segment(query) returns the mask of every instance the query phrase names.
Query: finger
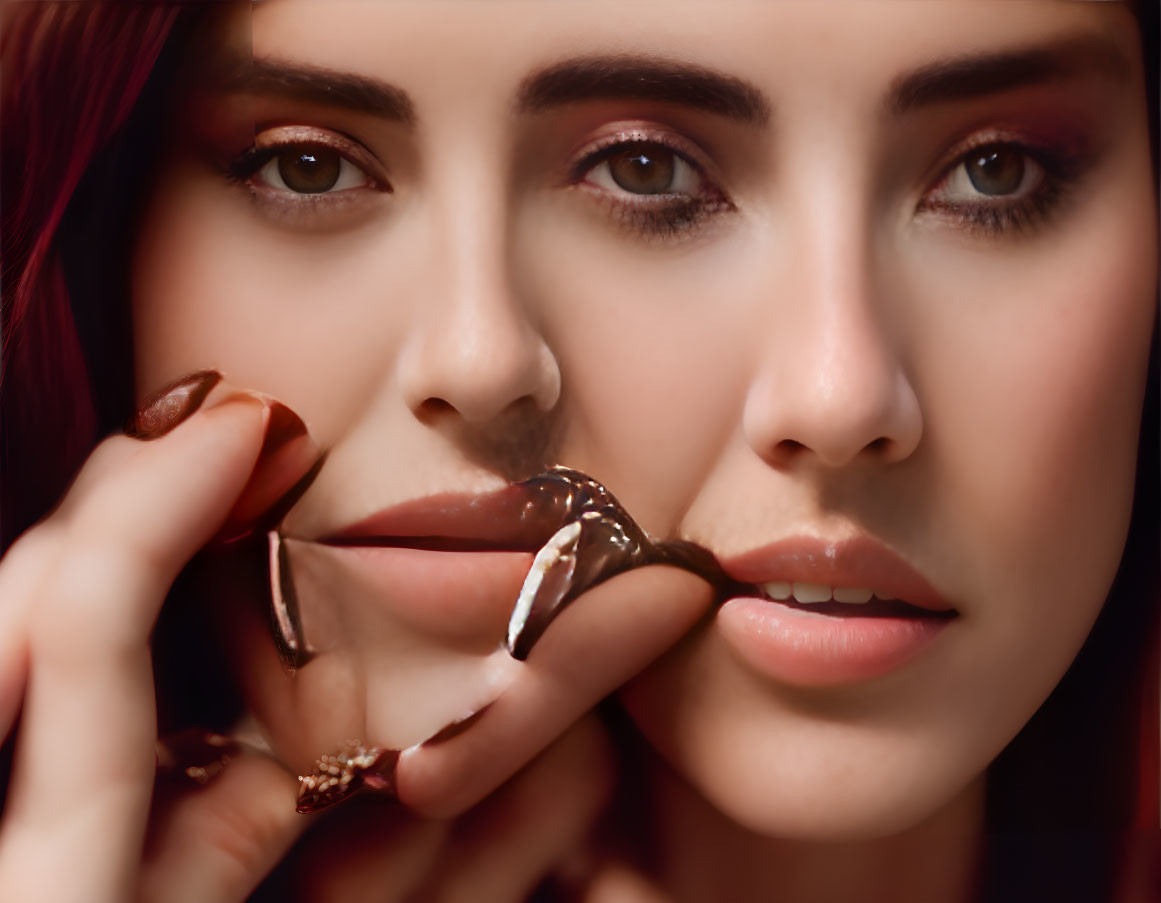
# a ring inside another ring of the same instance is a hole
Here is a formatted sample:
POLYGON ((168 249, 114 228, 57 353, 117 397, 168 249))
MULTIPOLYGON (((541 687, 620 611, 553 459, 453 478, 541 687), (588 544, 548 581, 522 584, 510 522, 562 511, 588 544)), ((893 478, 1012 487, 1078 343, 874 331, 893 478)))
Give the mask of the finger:
POLYGON ((282 859, 310 821, 293 811, 297 780, 274 761, 256 753, 232 749, 219 774, 205 786, 166 796, 155 807, 142 866, 140 900, 144 903, 228 903, 245 900, 278 861, 282 859))
POLYGON ((428 903, 506 903, 524 899, 557 865, 576 851, 609 800, 614 786, 614 758, 604 730, 593 716, 578 723, 493 796, 455 823, 449 844, 442 850, 441 865, 424 889, 413 898, 428 903))
POLYGON ((56 538, 50 530, 28 532, 14 543, 0 563, 0 740, 8 735, 23 698, 27 674, 28 654, 28 621, 30 601, 35 595, 33 590, 42 581, 50 561, 56 558, 56 538))
POLYGON ((598 867, 595 873, 586 883, 583 899, 603 903, 621 903, 621 901, 633 901, 633 903, 677 903, 674 899, 639 872, 619 863, 609 863, 598 867))
POLYGON ((88 885, 87 900, 126 899, 136 865, 152 786, 155 728, 148 636, 167 589, 181 567, 218 527, 250 474, 261 445, 267 407, 259 400, 241 395, 194 416, 163 439, 145 444, 122 436, 105 441, 92 461, 99 481, 87 467, 51 521, 65 553, 34 587, 36 612, 29 629, 31 666, 11 788, 0 838, 0 878, 31 867, 66 900, 69 886, 88 885), (51 866, 58 861, 70 862, 69 874, 51 866))
POLYGON ((397 805, 374 799, 337 811, 333 825, 299 857, 300 867, 294 885, 303 891, 301 899, 324 903, 365 899, 395 903, 432 903, 455 900, 506 903, 520 899, 571 850, 605 804, 613 784, 613 758, 602 730, 594 719, 587 719, 559 739, 507 784, 461 819, 454 821, 420 819, 397 805))
POLYGON ((382 798, 365 798, 325 816, 317 832, 308 837, 294 860, 292 885, 297 892, 293 899, 318 903, 347 903, 364 899, 384 903, 405 900, 419 888, 429 873, 441 860, 441 853, 452 825, 447 820, 424 820, 409 812, 396 802, 382 798))
POLYGON ((466 810, 502 783, 598 701, 648 665, 681 638, 709 608, 714 592, 707 582, 689 572, 656 565, 624 573, 590 590, 565 610, 533 650, 523 668, 500 697, 467 728, 446 739, 425 743, 404 752, 399 759, 396 781, 399 799, 420 813, 431 816, 449 816, 466 810))

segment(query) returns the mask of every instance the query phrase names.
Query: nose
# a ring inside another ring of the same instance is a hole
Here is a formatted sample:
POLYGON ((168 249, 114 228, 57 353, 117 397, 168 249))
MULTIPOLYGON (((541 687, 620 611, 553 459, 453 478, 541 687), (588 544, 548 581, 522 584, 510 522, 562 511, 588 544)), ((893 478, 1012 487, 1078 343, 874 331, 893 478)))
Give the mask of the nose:
POLYGON ((449 212, 436 226, 429 297, 400 359, 400 383, 406 404, 420 419, 453 412, 467 424, 480 425, 495 421, 511 410, 548 412, 558 403, 562 378, 554 354, 529 317, 514 284, 499 206, 494 204, 485 224, 461 208, 449 212))
POLYGON ((892 334, 887 294, 876 283, 868 252, 843 250, 832 239, 794 256, 800 267, 788 282, 792 290, 783 293, 771 322, 755 376, 745 400, 743 427, 748 444, 770 465, 783 468, 812 463, 828 468, 840 468, 858 461, 899 462, 914 453, 924 429, 919 400, 901 352, 900 339, 892 334))

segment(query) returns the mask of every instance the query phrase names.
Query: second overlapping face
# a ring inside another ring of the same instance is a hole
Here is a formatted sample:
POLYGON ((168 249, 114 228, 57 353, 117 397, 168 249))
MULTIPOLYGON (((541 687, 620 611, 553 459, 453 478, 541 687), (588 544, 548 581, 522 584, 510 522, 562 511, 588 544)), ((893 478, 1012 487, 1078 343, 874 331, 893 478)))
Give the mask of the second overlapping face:
MULTIPOLYGON (((897 827, 960 791, 1035 711, 1082 641, 1116 569, 1126 529, 1156 272, 1148 156, 1134 24, 1120 4, 847 4, 739 4, 725 17, 698 3, 581 5, 274 2, 246 14, 245 51, 214 70, 163 162, 135 262, 135 322, 141 385, 211 364, 293 406, 328 452, 327 465, 282 525, 306 636, 320 654, 298 674, 318 689, 291 698, 264 619, 238 653, 247 695, 277 744, 305 768, 366 711, 380 721, 361 741, 407 747, 509 688, 517 663, 497 649, 530 569, 539 581, 524 597, 530 624, 586 527, 583 517, 533 565, 552 532, 522 538, 491 506, 516 484, 562 461, 603 481, 651 536, 694 540, 721 558, 734 579, 763 587, 741 595, 626 692, 635 721, 699 788, 732 816, 775 833, 897 827), (322 653, 344 645, 358 670, 322 653), (437 549, 397 539, 441 535, 437 549), (868 43, 885 28, 908 42, 868 43)), ((623 627, 637 640, 639 667, 690 630, 709 602, 662 598, 674 614, 623 627)))

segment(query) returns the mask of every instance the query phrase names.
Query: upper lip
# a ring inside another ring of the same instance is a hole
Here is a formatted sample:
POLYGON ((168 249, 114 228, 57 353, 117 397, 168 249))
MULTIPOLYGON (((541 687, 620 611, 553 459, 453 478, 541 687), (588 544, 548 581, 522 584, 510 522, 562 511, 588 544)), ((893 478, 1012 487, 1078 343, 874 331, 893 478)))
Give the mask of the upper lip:
POLYGON ((435 548, 462 551, 495 550, 534 551, 544 544, 560 524, 549 524, 543 512, 537 510, 517 483, 489 493, 477 494, 451 492, 435 494, 394 505, 338 530, 318 537, 315 541, 335 545, 382 545, 435 548))
POLYGON ((724 571, 738 582, 760 585, 774 581, 810 583, 835 587, 869 588, 882 597, 894 598, 923 609, 940 612, 951 612, 955 610, 929 582, 900 556, 875 539, 863 535, 834 542, 807 536, 795 536, 721 560, 724 571))

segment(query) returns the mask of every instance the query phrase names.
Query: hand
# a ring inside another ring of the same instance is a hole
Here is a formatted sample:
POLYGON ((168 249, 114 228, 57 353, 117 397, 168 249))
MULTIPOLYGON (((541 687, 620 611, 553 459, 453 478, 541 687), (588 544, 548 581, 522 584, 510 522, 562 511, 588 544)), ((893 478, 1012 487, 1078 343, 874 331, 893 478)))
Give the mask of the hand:
POLYGON ((405 751, 400 757, 396 777, 398 797, 411 809, 432 817, 451 817, 474 805, 563 732, 595 704, 622 685, 675 644, 709 608, 713 591, 707 582, 689 572, 666 566, 649 566, 618 575, 586 592, 559 616, 537 644, 513 681, 468 729, 438 743, 425 743, 405 751))
POLYGON ((614 786, 614 760, 607 737, 596 718, 590 715, 568 730, 517 775, 482 802, 457 819, 423 819, 383 797, 363 798, 320 817, 321 823, 295 851, 269 899, 315 903, 349 903, 371 899, 381 903, 517 903, 574 856, 607 803, 614 786))
MULTIPOLYGON (((98 446, 59 508, 17 542, 0 563, 0 732, 7 736, 23 706, 9 795, 0 825, 0 899, 119 901, 138 899, 243 900, 310 822, 293 812, 294 780, 278 764, 257 754, 236 754, 223 776, 205 789, 159 800, 143 865, 141 856, 153 792, 156 732, 149 636, 167 591, 181 568, 210 538, 265 510, 314 463, 314 443, 302 443, 288 457, 286 440, 272 448, 273 419, 285 427, 285 408, 259 396, 217 388, 205 408, 155 443, 115 436, 98 446), (260 458, 280 467, 255 467, 260 458)), ((468 730, 441 743, 420 745, 401 756, 397 778, 401 800, 427 815, 446 817, 461 813, 484 798, 565 731, 594 704, 672 645, 708 607, 711 591, 707 584, 686 572, 652 566, 616 577, 579 598, 543 638, 507 692, 468 730)), ((522 786, 536 786, 536 767, 468 819, 483 822, 522 786)), ((457 856, 463 843, 439 846, 457 856)))
MULTIPOLYGON (((206 407, 153 443, 118 435, 97 447, 57 510, 18 540, 0 563, 0 735, 8 735, 22 706, 13 771, 0 829, 0 900, 123 901, 137 899, 142 844, 154 786, 156 733, 149 636, 167 591, 181 568, 222 526, 231 510, 283 490, 275 482, 292 483, 309 465, 305 442, 287 456, 293 442, 276 449, 264 443, 271 421, 287 410, 262 398, 218 387, 206 407), (254 469, 260 455, 277 457, 283 470, 274 481, 254 469)), ((192 861, 201 862, 199 899, 242 899, 303 827, 284 800, 293 797, 293 781, 271 762, 237 761, 212 796, 199 799, 170 840, 192 861), (239 840, 223 830, 229 808, 246 814, 260 829, 239 856, 239 840)), ((187 391, 174 397, 150 427, 161 434, 197 400, 187 391)))

